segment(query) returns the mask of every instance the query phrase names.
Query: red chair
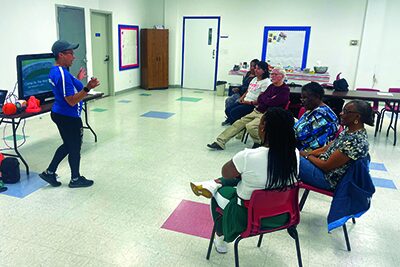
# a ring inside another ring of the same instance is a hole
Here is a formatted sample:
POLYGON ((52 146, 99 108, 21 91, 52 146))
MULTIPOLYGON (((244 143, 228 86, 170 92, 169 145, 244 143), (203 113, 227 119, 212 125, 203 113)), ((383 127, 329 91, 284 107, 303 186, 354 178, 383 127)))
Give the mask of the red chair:
MULTIPOLYGON (((328 196, 332 197, 334 196, 334 192, 318 188, 310 185, 303 182, 302 181, 299 185, 299 187, 305 189, 305 190, 300 201, 299 206, 300 211, 302 211, 303 208, 306 200, 310 191, 312 191, 328 196)), ((347 248, 348 251, 351 251, 351 248, 347 230, 346 225, 347 224, 343 224, 342 228, 343 228, 344 235, 347 248)), ((354 218, 352 218, 352 222, 355 224, 356 222, 354 218)))
MULTIPOLYGON (((392 113, 391 118, 390 124, 389 124, 386 136, 388 137, 390 128, 394 129, 397 127, 397 123, 398 115, 400 108, 398 103, 396 107, 396 103, 386 103, 384 108, 381 110, 381 114, 379 131, 380 133, 382 128, 384 116, 385 111, 386 112, 390 112, 392 113), (392 126, 393 120, 394 122, 394 126, 392 126), (395 116, 395 120, 394 118, 395 116)), ((400 93, 400 88, 389 88, 388 92, 389 91, 391 93, 400 93)), ((394 146, 396 143, 396 136, 394 136, 394 146)))
MULTIPOLYGON (((300 214, 298 202, 298 194, 299 188, 296 184, 294 188, 289 188, 285 191, 269 190, 257 190, 253 192, 250 201, 245 201, 245 205, 248 209, 248 220, 246 230, 236 239, 234 244, 235 266, 239 267, 239 260, 238 247, 239 241, 245 238, 251 237, 259 235, 259 238, 257 246, 260 247, 262 240, 264 234, 286 229, 291 237, 295 240, 298 260, 298 265, 302 267, 302 261, 301 257, 300 244, 296 227, 300 221, 300 214), (287 214, 289 218, 284 225, 272 228, 265 220, 272 217, 287 214)), ((213 231, 211 236, 207 254, 207 261, 210 257, 211 251, 215 235, 216 227, 214 223, 213 231)), ((218 209, 218 211, 222 216, 223 211, 218 209)))
MULTIPOLYGON (((241 140, 245 145, 247 141, 247 140, 249 136, 249 134, 246 129, 247 128, 244 128, 244 132, 241 140)), ((289 110, 289 108, 291 101, 288 101, 284 109, 287 110, 289 110)))
POLYGON ((300 119, 306 111, 306 108, 305 107, 301 107, 298 114, 298 119, 300 119))
MULTIPOLYGON (((373 105, 372 108, 374 112, 377 116, 375 131, 374 136, 376 137, 379 127, 380 122, 381 120, 382 114, 379 109, 379 101, 373 101, 373 105)), ((380 90, 379 89, 369 88, 356 88, 357 91, 363 91, 376 92, 380 92, 380 90)))

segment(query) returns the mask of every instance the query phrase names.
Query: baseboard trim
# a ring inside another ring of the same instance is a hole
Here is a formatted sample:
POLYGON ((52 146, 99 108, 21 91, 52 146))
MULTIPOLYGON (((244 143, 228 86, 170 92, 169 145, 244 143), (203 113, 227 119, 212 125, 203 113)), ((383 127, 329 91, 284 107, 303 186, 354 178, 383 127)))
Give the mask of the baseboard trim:
POLYGON ((115 92, 115 96, 122 94, 127 93, 134 90, 138 89, 142 89, 141 88, 140 86, 135 86, 137 87, 133 87, 125 89, 115 92))
POLYGON ((176 84, 174 85, 169 85, 169 88, 182 88, 181 85, 176 84))

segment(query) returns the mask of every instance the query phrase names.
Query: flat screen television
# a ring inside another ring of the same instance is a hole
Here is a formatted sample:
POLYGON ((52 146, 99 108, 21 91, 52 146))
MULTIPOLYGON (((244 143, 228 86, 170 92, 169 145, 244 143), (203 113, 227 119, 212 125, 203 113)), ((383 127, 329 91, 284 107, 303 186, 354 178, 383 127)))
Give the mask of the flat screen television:
POLYGON ((27 100, 30 96, 34 96, 38 99, 43 103, 48 101, 54 98, 51 85, 49 82, 49 73, 51 68, 55 63, 55 59, 54 55, 50 53, 44 54, 19 55, 16 59, 17 63, 18 91, 19 99, 23 99, 27 100))

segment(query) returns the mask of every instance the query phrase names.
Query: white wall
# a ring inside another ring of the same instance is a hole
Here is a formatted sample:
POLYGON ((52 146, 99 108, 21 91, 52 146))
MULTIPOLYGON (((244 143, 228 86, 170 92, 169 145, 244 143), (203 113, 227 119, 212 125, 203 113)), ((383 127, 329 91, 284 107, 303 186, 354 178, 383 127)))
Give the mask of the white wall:
POLYGON ((400 88, 400 77, 399 73, 400 65, 400 55, 399 51, 400 45, 400 35, 399 31, 400 25, 400 18, 399 14, 400 8, 400 1, 396 0, 386 0, 386 6, 385 11, 382 15, 383 25, 380 35, 372 36, 371 39, 376 38, 380 41, 377 47, 379 56, 376 62, 375 72, 376 80, 376 86, 374 87, 386 92, 390 86, 400 88))
POLYGON ((90 9, 108 11, 112 12, 113 20, 112 31, 113 29, 114 63, 115 92, 140 85, 140 69, 127 70, 120 72, 118 68, 118 39, 117 32, 118 24, 128 24, 139 25, 139 28, 151 27, 155 24, 163 24, 163 0, 154 0, 150 1, 142 0, 116 0, 112 1, 102 0, 88 0, 84 1, 72 0, 57 1, 55 0, 39 0, 32 2, 25 0, 2 0, 0 11, 0 28, 1 36, 0 49, 2 56, 0 63, 0 89, 12 90, 14 85, 17 80, 16 67, 16 56, 22 54, 31 54, 51 52, 51 47, 53 43, 57 38, 56 13, 55 5, 65 5, 85 8, 85 13, 88 57, 88 70, 89 78, 91 75, 91 66, 90 17, 90 9))
POLYGON ((57 38, 55 4, 85 8, 88 57, 88 74, 91 76, 90 9, 112 12, 113 46, 115 92, 140 85, 140 69, 118 71, 118 43, 117 28, 118 24, 130 24, 145 28, 164 23, 170 31, 170 84, 180 84, 182 21, 184 16, 221 16, 221 34, 230 38, 220 40, 219 70, 218 79, 231 81, 235 78, 227 75, 228 70, 235 64, 261 57, 263 32, 264 26, 311 26, 311 35, 307 67, 312 67, 318 60, 329 67, 329 71, 333 77, 340 71, 353 87, 370 87, 373 83, 372 76, 376 77, 375 87, 385 91, 389 87, 400 87, 400 77, 398 73, 400 58, 398 51, 400 40, 398 29, 400 25, 400 17, 396 15, 400 8, 400 1, 396 0, 308 0, 298 1, 284 0, 280 1, 264 0, 198 0, 88 0, 84 1, 72 0, 38 0, 31 4, 26 0, 2 0, 0 12, 0 31, 2 35, 0 46, 2 57, 0 64, 0 88, 11 90, 17 80, 15 59, 18 54, 25 54, 50 52, 51 45, 57 38), (350 39, 361 40, 361 46, 349 46, 350 39))
POLYGON ((135 87, 140 85, 140 68, 121 71, 119 71, 118 52, 118 24, 139 25, 139 31, 143 28, 151 28, 157 24, 163 24, 164 16, 164 5, 163 0, 115 0, 111 1, 107 0, 99 0, 99 9, 112 11, 113 17, 113 33, 114 49, 113 54, 114 62, 115 91, 120 91, 129 88, 135 87))
POLYGON ((175 45, 170 47, 170 84, 180 84, 182 24, 183 16, 221 16, 221 35, 228 35, 229 39, 220 39, 220 53, 218 71, 218 79, 231 81, 235 79, 227 74, 234 64, 245 61, 249 62, 252 58, 261 58, 264 26, 311 26, 311 33, 307 67, 313 67, 318 60, 324 65, 329 66, 329 71, 333 79, 339 71, 353 87, 355 79, 357 63, 360 51, 360 46, 349 46, 350 40, 361 40, 367 0, 357 0, 353 1, 343 0, 307 0, 299 1, 283 0, 279 1, 265 0, 222 0, 218 1, 210 0, 197 1, 193 0, 166 0, 166 15, 165 22, 171 33, 170 38, 175 45))
POLYGON ((390 87, 400 87, 400 78, 398 74, 400 55, 397 51, 400 46, 400 37, 398 30, 400 23, 400 18, 397 13, 400 9, 400 0, 357 0, 353 1, 341 0, 334 1, 324 0, 283 1, 259 0, 242 1, 238 0, 222 0, 218 1, 206 0, 199 2, 192 0, 166 0, 166 10, 165 23, 171 32, 171 39, 174 45, 170 47, 171 60, 170 69, 175 71, 170 71, 170 84, 180 84, 182 20, 184 16, 196 15, 203 16, 211 15, 216 16, 221 16, 221 35, 229 35, 229 39, 220 39, 220 51, 218 79, 236 82, 241 79, 227 75, 228 70, 235 64, 261 57, 263 26, 311 26, 311 35, 307 67, 313 67, 318 60, 328 66, 332 81, 338 72, 342 72, 342 76, 348 80, 351 88, 362 87, 374 87, 385 91, 390 87), (359 46, 349 46, 349 40, 359 40, 359 46))

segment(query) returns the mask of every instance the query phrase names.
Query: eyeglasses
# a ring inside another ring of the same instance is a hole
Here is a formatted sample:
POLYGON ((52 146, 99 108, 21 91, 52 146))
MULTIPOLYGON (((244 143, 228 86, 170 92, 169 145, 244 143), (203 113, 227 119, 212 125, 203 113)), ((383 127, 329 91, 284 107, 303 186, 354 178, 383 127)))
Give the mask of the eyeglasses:
POLYGON ((343 114, 358 113, 359 115, 359 112, 357 111, 352 111, 348 110, 345 108, 343 108, 342 112, 343 114))
POLYGON ((74 52, 72 51, 64 51, 60 53, 67 54, 74 55, 74 52))

